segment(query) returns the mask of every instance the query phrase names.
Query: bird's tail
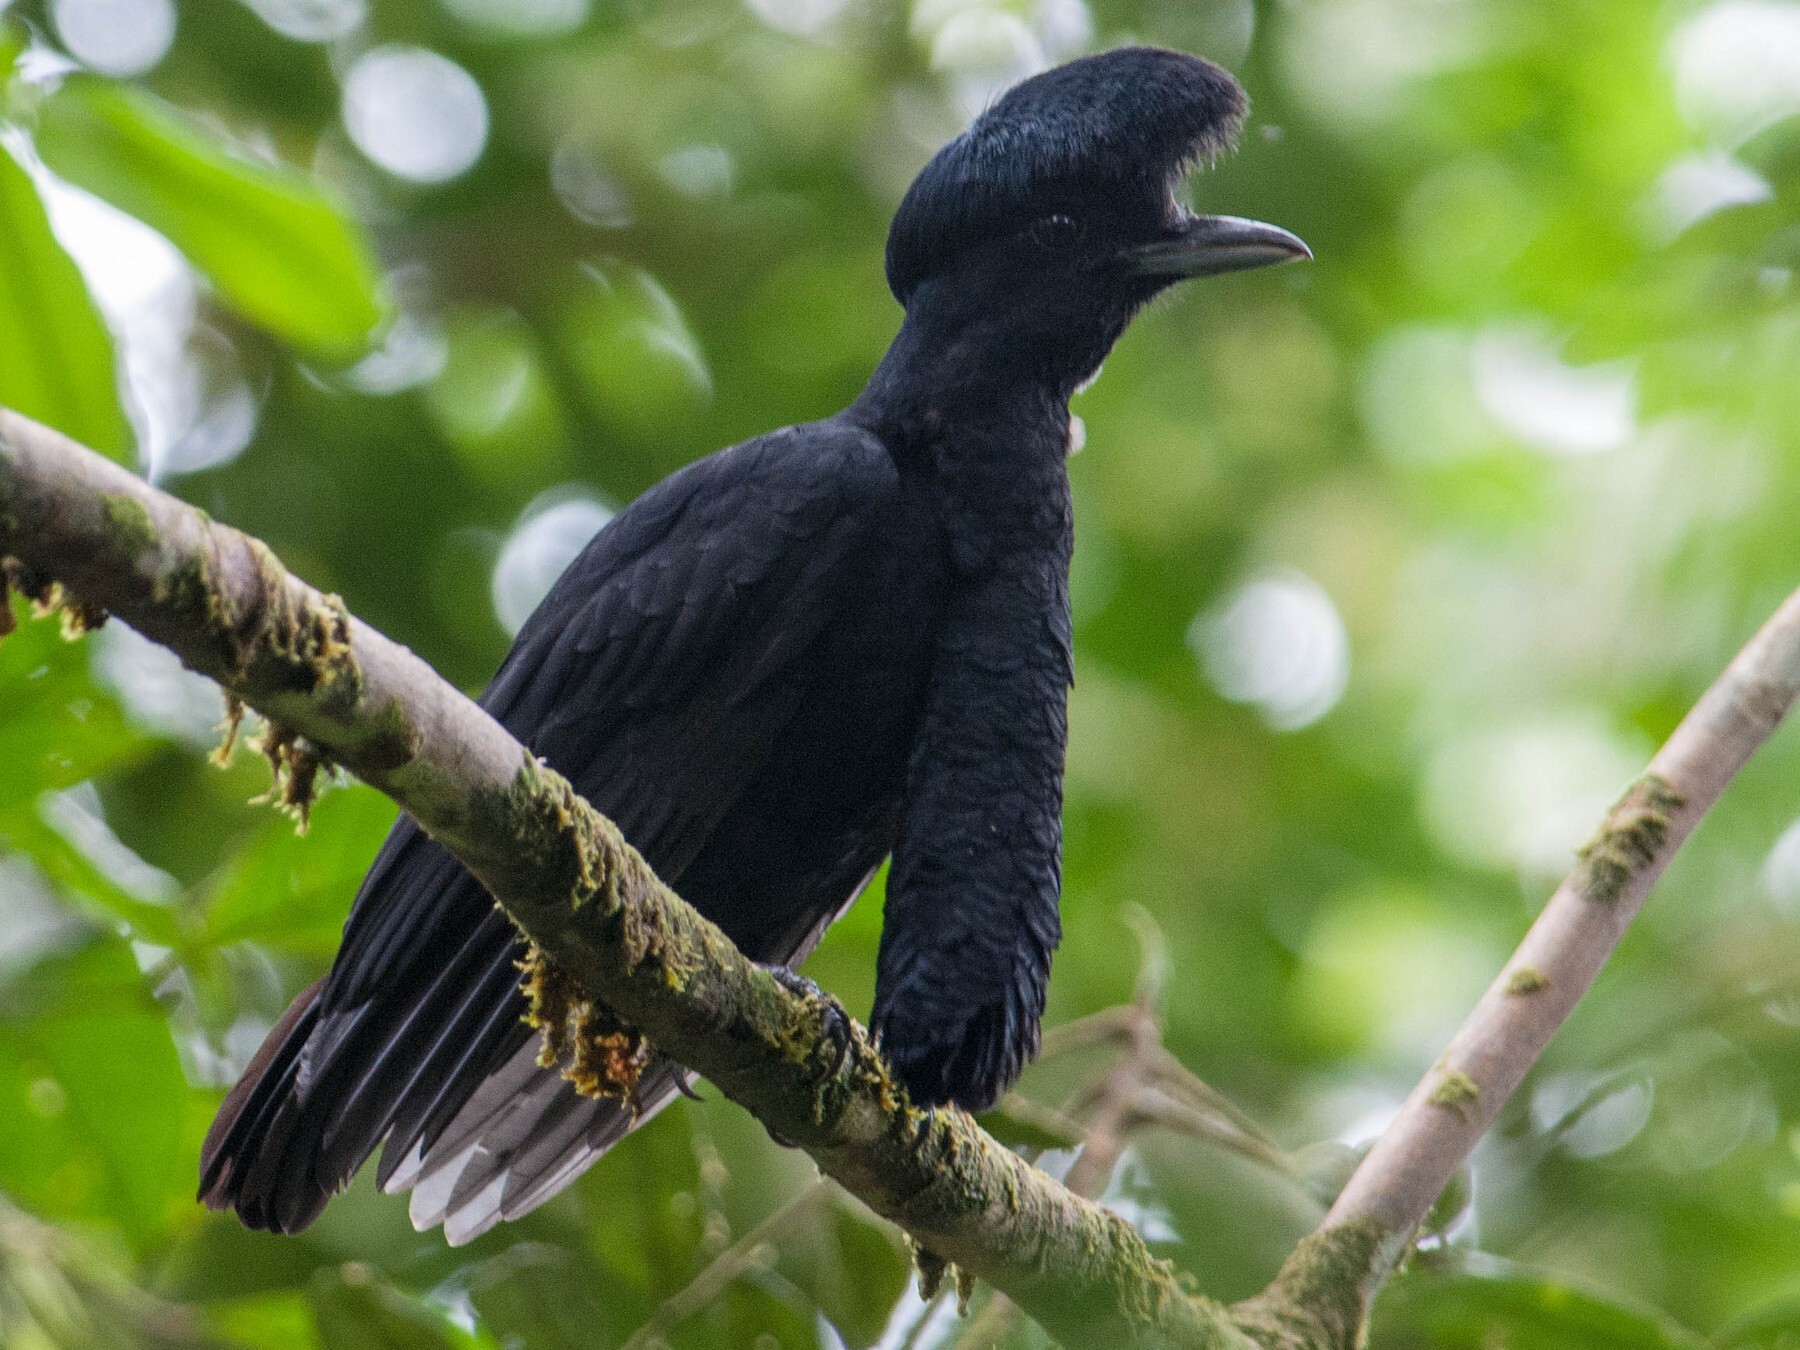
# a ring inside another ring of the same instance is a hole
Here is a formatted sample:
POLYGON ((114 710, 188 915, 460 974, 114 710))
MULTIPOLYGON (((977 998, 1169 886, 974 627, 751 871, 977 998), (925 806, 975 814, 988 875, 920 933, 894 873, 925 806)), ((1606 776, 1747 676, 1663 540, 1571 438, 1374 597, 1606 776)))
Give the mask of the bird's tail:
POLYGON ((329 1008, 330 977, 302 992, 277 1023, 223 1104, 202 1148, 200 1199, 215 1209, 234 1209, 246 1226, 292 1233, 308 1226, 385 1138, 387 1142, 377 1180, 389 1192, 412 1190, 411 1217, 420 1230, 442 1223, 451 1244, 469 1241, 501 1220, 520 1216, 557 1194, 609 1147, 674 1096, 686 1080, 677 1066, 655 1062, 640 1080, 637 1107, 578 1095, 556 1067, 538 1068, 536 1038, 525 1024, 516 963, 522 952, 510 923, 490 906, 473 934, 425 981, 398 980, 352 1008, 329 1008))

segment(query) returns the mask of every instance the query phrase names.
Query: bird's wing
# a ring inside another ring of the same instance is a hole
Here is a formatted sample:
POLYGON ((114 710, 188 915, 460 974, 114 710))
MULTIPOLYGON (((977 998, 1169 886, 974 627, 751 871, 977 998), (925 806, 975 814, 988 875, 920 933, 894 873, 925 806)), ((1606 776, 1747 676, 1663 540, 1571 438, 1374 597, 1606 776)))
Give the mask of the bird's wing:
MULTIPOLYGON (((611 819, 664 879, 674 883, 761 763, 803 694, 801 657, 840 610, 843 563, 882 518, 896 479, 887 451, 866 431, 833 421, 784 429, 700 460, 657 484, 594 537, 530 617, 479 702, 611 819)), ((434 921, 452 873, 463 870, 403 816, 382 848, 357 897, 322 1003, 325 1014, 365 1001, 397 969, 410 967, 445 926, 434 921)), ((476 887, 474 905, 486 908, 485 892, 476 887)))
MULTIPOLYGON (((872 539, 895 487, 892 460, 869 434, 835 421, 780 431, 716 454, 665 480, 613 520, 575 560, 525 627, 481 701, 497 719, 585 793, 672 884, 749 781, 804 694, 805 653, 841 611, 846 559, 872 539)), ((308 1223, 386 1135, 382 1183, 438 1177, 452 1209, 496 1187, 477 1210, 511 1212, 546 1198, 624 1131, 616 1104, 577 1097, 553 1070, 526 1070, 531 1049, 517 983, 518 934, 460 863, 403 816, 375 860, 354 903, 336 962, 302 1016, 280 1026, 255 1078, 233 1090, 203 1153, 203 1195, 214 1205, 234 1205, 247 1223, 291 1231, 308 1223), (453 1130, 468 1158, 444 1184, 442 1142, 453 1130), (521 1107, 487 1115, 487 1082, 521 1107)), ((646 1083, 652 1098, 673 1090, 674 1078, 646 1083)), ((470 1233, 481 1217, 470 1209, 458 1231, 470 1233)))

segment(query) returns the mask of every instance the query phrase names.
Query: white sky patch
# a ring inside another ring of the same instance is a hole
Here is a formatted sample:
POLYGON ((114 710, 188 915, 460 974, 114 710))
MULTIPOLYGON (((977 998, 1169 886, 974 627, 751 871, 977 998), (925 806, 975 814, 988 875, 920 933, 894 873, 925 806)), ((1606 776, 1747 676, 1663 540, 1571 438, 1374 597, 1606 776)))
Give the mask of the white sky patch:
POLYGON ((148 863, 118 838, 106 821, 98 792, 91 783, 81 783, 67 790, 43 793, 38 802, 38 815, 114 885, 136 899, 155 904, 170 904, 180 893, 179 883, 167 872, 148 863))
POLYGON ((958 1316, 955 1297, 941 1297, 934 1306, 919 1297, 916 1280, 909 1280, 906 1290, 891 1312, 887 1325, 872 1350, 930 1350, 948 1344, 961 1332, 962 1319, 958 1316))
POLYGON ((373 163, 399 177, 422 183, 440 183, 459 176, 474 165, 484 149, 489 129, 487 102, 478 83, 465 69, 440 54, 418 47, 391 45, 370 50, 354 61, 344 82, 343 117, 352 141, 373 163))
POLYGON ((176 12, 172 0, 55 0, 51 14, 58 34, 70 53, 91 69, 121 78, 143 74, 159 63, 170 48, 176 31, 176 12))
POLYGON ((172 651, 143 637, 124 624, 113 621, 88 638, 95 676, 119 697, 132 721, 148 730, 183 741, 197 748, 208 748, 218 740, 218 728, 224 718, 224 703, 217 684, 185 668, 172 651))
POLYGON ((78 938, 86 927, 50 889, 37 869, 22 855, 0 856, 0 976, 28 968, 46 954, 78 938))
POLYGON ((1667 241, 1718 212, 1737 206, 1760 204, 1773 199, 1773 187, 1755 171, 1720 150, 1684 156, 1669 166, 1657 179, 1648 207, 1653 236, 1667 241))
POLYGON ((1738 144, 1769 125, 1800 112, 1800 4, 1792 0, 1725 0, 1706 7, 1675 29, 1666 51, 1674 75, 1678 104, 1689 123, 1728 144, 1738 144))
POLYGON ((1154 1184, 1136 1149, 1128 1145, 1123 1151, 1100 1202, 1138 1230, 1147 1242, 1167 1243, 1179 1240, 1171 1211, 1157 1199, 1154 1184))
POLYGON ((1281 57, 1288 90, 1331 126, 1368 126, 1401 116, 1407 91, 1417 83, 1445 71, 1471 64, 1492 46, 1502 26, 1495 21, 1494 6, 1479 0, 1339 0, 1331 4, 1293 5, 1284 16, 1281 57))
POLYGON ((1503 728, 1468 732, 1442 743, 1429 757, 1422 784, 1424 819, 1442 846, 1452 854, 1481 866, 1515 869, 1532 880, 1562 875, 1573 861, 1575 853, 1647 757, 1644 748, 1614 735, 1598 712, 1573 712, 1503 728))
POLYGON ((734 161, 729 151, 717 144, 693 144, 676 149, 658 160, 658 173, 669 186, 686 196, 697 199, 723 198, 729 195, 734 179, 734 161))
POLYGON ((1541 1134, 1559 1130, 1558 1144, 1565 1153, 1578 1158, 1598 1158, 1617 1152, 1635 1139, 1650 1120, 1655 1098, 1653 1082, 1644 1077, 1605 1076, 1585 1072, 1569 1072, 1546 1077, 1532 1091, 1530 1111, 1534 1125, 1541 1134))
POLYGON ((846 7, 847 0, 746 0, 747 6, 756 17, 770 27, 797 36, 816 39, 825 37, 846 7))
POLYGON ((140 221, 49 173, 17 134, 7 136, 6 145, 29 171, 44 203, 56 238, 76 263, 113 337, 126 393, 125 407, 136 434, 141 464, 152 481, 229 461, 248 446, 259 412, 235 349, 220 335, 198 325, 199 281, 194 269, 167 239, 140 221))
POLYGON ((1039 0, 1027 6, 1008 6, 986 0, 920 0, 913 8, 911 31, 927 47, 931 67, 948 77, 955 106, 965 119, 977 115, 1011 84, 1083 51, 1093 42, 1093 18, 1084 0, 1039 0))
POLYGON ((424 383, 436 377, 442 370, 448 357, 448 342, 441 326, 422 315, 401 311, 388 329, 379 347, 372 351, 347 372, 346 378, 351 385, 365 392, 376 394, 393 394, 424 383))
POLYGON ((1800 921, 1800 821, 1795 821, 1779 836, 1763 866, 1761 879, 1764 891, 1776 908, 1789 920, 1800 921))
POLYGON ((1273 729, 1296 731, 1317 721, 1334 707, 1347 687, 1351 653, 1346 629, 1331 598, 1312 579, 1296 571, 1283 571, 1248 582, 1216 607, 1200 614, 1190 627, 1187 638, 1212 686, 1229 701, 1254 705, 1273 729))
POLYGON ((568 211, 582 222, 602 228, 624 228, 632 222, 631 198, 623 185, 612 175, 599 153, 572 135, 565 135, 554 148, 550 160, 550 175, 553 189, 568 211))
POLYGON ((492 575, 491 590, 496 616, 509 635, 515 635, 567 566, 614 514, 607 506, 575 489, 559 488, 542 495, 525 510, 517 527, 503 544, 492 575))
POLYGON ((347 36, 361 26, 366 16, 366 0, 246 0, 247 4, 274 30, 291 39, 304 42, 326 42, 347 36))
POLYGON ((1524 444, 1553 455, 1583 455, 1614 449, 1630 441, 1637 428, 1637 392, 1633 363, 1617 361, 1577 367, 1563 362, 1557 344, 1541 328, 1527 323, 1492 326, 1476 336, 1470 355, 1476 395, 1493 419, 1524 444))
POLYGON ((345 374, 346 381, 354 387, 372 394, 391 394, 420 385, 438 376, 448 359, 449 343, 439 316, 429 273, 419 264, 405 264, 388 275, 388 287, 396 308, 394 321, 388 325, 380 343, 345 374))

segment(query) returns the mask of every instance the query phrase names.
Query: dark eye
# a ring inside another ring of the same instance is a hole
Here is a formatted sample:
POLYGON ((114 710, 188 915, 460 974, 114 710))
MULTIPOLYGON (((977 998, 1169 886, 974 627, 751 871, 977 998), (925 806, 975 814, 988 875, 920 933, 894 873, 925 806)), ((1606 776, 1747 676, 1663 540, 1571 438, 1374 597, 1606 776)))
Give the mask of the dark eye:
POLYGON ((1086 233, 1085 226, 1075 218, 1062 214, 1055 214, 1038 219, 1030 228, 1031 239, 1040 246, 1050 251, 1065 251, 1081 243, 1086 233))

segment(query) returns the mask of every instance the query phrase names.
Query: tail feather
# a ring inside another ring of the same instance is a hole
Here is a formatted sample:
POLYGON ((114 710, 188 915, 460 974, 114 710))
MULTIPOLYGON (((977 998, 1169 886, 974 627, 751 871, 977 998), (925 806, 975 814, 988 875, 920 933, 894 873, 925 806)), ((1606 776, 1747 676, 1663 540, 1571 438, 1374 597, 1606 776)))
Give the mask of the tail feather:
POLYGON ((529 1083, 534 1061, 525 1062, 521 1075, 508 1080, 505 1076, 517 1047, 532 1040, 531 1030, 514 1014, 510 1003, 495 1008, 457 1061, 449 1068, 435 1092, 418 1091, 411 1095, 396 1117, 377 1172, 377 1186, 389 1193, 405 1192, 417 1177, 427 1151, 448 1138, 458 1116, 485 1095, 519 1092, 529 1083), (481 1083, 474 1093, 465 1095, 458 1089, 473 1076, 481 1083), (497 1057, 489 1048, 497 1044, 504 1052, 497 1057))
POLYGON ((605 1151, 674 1098, 687 1072, 665 1061, 650 1066, 640 1082, 637 1109, 615 1099, 580 1097, 556 1070, 536 1067, 536 1045, 527 1041, 481 1089, 433 1147, 421 1154, 414 1150, 395 1171, 387 1187, 388 1191, 413 1190, 409 1213, 415 1227, 422 1230, 442 1223, 449 1243, 462 1246, 500 1222, 523 1216, 560 1192, 605 1151))
POLYGON ((380 1044, 357 1071, 357 1078, 334 1106, 334 1117, 322 1135, 321 1175, 349 1177, 389 1130, 397 1109, 430 1080, 432 1096, 441 1084, 426 1077, 463 1057, 466 1037, 490 1018, 496 1006, 509 1006, 517 976, 512 941, 496 941, 488 952, 481 943, 469 943, 397 1022, 379 1029, 380 1044), (455 1011, 447 1020, 444 1016, 446 1005, 455 1011))
POLYGON ((517 1161, 501 1217, 510 1220, 523 1216, 557 1194, 606 1150, 673 1101, 692 1079, 689 1072, 667 1061, 646 1071, 639 1083, 636 1110, 621 1106, 609 1112, 595 1112, 579 1140, 556 1152, 533 1148, 530 1157, 517 1161))
MULTIPOLYGON (((471 875, 404 818, 382 853, 357 901, 334 971, 294 1000, 223 1103, 203 1148, 200 1198, 214 1209, 234 1209, 247 1226, 293 1233, 309 1225, 378 1147, 384 1148, 376 1182, 389 1193, 412 1191, 409 1213, 420 1229, 443 1223, 447 1240, 458 1245, 545 1202, 686 1086, 692 1075, 676 1064, 657 1059, 642 1074, 636 1110, 616 1100, 582 1097, 561 1076, 560 1066, 540 1067, 515 964, 520 936, 471 875)), ((802 959, 826 924, 822 921, 803 934, 790 960, 802 959)))
POLYGON ((270 1090, 272 1080, 291 1079, 317 1016, 317 1002, 323 980, 302 989, 275 1024, 220 1107, 202 1143, 200 1199, 214 1210, 229 1207, 235 1200, 234 1172, 245 1141, 255 1130, 259 1118, 280 1098, 270 1090))
MULTIPOLYGON (((555 1067, 541 1069, 518 983, 519 937, 504 916, 485 902, 454 950, 427 943, 428 970, 400 972, 364 1003, 333 1006, 332 977, 305 990, 289 1007, 221 1108, 203 1149, 201 1199, 215 1209, 235 1209, 246 1226, 291 1233, 308 1226, 385 1138, 387 1144, 377 1180, 388 1192, 414 1190, 411 1214, 421 1228, 444 1223, 448 1240, 460 1244, 555 1195, 640 1119, 618 1102, 580 1097, 555 1067)), ((659 1107, 672 1091, 659 1065, 646 1079, 646 1106, 659 1107)))

